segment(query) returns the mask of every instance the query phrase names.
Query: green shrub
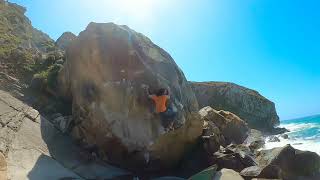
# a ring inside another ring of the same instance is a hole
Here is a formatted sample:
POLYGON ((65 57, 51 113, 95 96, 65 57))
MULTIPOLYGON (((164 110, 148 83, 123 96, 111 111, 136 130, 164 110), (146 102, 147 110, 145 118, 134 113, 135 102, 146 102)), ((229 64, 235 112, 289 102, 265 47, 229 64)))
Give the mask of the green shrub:
POLYGON ((45 90, 47 86, 48 72, 49 71, 42 71, 42 72, 35 74, 32 79, 30 86, 33 90, 39 91, 43 91, 45 90))
POLYGON ((47 81, 48 83, 48 87, 52 89, 56 89, 56 88, 58 81, 58 75, 60 71, 63 67, 63 65, 59 64, 55 64, 51 66, 48 71, 47 81))

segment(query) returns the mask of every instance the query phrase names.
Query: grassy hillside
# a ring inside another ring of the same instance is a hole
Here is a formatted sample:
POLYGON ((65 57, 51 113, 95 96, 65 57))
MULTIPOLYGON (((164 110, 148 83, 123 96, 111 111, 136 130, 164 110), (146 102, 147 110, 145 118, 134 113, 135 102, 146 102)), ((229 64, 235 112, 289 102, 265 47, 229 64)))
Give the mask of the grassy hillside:
POLYGON ((32 27, 30 20, 24 15, 27 10, 23 7, 13 3, 3 2, 5 1, 0 0, 0 71, 4 72, 12 76, 23 79, 27 77, 32 76, 34 69, 34 65, 42 61, 44 55, 51 52, 55 50, 54 42, 49 36, 42 32, 32 27))

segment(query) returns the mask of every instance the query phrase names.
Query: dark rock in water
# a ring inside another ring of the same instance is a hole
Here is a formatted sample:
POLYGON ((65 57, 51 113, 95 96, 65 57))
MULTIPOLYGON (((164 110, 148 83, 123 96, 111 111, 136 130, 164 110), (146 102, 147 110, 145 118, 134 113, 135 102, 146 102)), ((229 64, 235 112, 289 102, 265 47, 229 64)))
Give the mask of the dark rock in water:
POLYGON ((284 139, 289 139, 289 138, 288 134, 283 134, 280 136, 284 139))
POLYGON ((293 145, 302 145, 304 143, 293 143, 293 145))
POLYGON ((55 44, 56 44, 56 46, 63 50, 66 50, 69 45, 78 37, 71 32, 64 32, 57 40, 55 44))
POLYGON ((276 148, 269 150, 264 150, 259 153, 257 157, 257 161, 259 162, 259 166, 262 168, 261 174, 257 177, 270 178, 274 178, 293 179, 297 177, 302 176, 311 177, 320 171, 320 157, 316 153, 307 151, 301 151, 295 149, 289 145, 280 148, 276 148))
POLYGON ((248 123, 249 127, 260 130, 265 131, 271 131, 275 126, 279 124, 279 118, 276 112, 274 103, 267 99, 261 95, 256 91, 231 83, 219 82, 191 82, 198 101, 200 107, 210 106, 215 109, 220 110, 224 110, 229 111, 237 115, 248 123))
POLYGON ((278 137, 274 136, 270 136, 268 140, 268 142, 280 142, 280 139, 278 137))
POLYGON ((59 75, 59 86, 63 95, 72 99, 73 117, 75 126, 72 131, 72 135, 89 143, 97 145, 102 156, 112 162, 135 168, 146 166, 163 168, 175 165, 191 147, 195 144, 202 133, 203 123, 197 114, 198 106, 195 96, 183 73, 169 54, 155 44, 149 39, 125 26, 121 26, 111 23, 91 23, 80 34, 67 49, 65 66, 59 75), (154 92, 160 88, 167 88, 170 92, 170 104, 177 115, 174 122, 175 130, 166 133, 161 123, 160 117, 154 113, 154 104, 147 96, 144 88, 146 85, 150 86, 150 91, 154 92))
POLYGON ((208 106, 203 108, 199 111, 201 118, 205 121, 211 122, 218 127, 222 134, 225 138, 227 144, 234 143, 239 144, 243 143, 246 138, 247 138, 249 129, 246 123, 241 119, 237 116, 232 113, 225 111, 219 110, 221 111, 217 111, 208 106))
POLYGON ((277 127, 278 128, 275 128, 268 132, 267 134, 275 135, 282 134, 290 131, 285 128, 281 128, 277 127))

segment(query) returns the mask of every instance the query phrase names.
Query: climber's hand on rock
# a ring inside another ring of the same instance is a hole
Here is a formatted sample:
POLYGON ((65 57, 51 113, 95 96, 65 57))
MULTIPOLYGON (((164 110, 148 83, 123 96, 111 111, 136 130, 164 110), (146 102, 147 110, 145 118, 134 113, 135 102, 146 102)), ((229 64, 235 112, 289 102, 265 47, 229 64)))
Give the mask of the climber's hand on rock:
POLYGON ((144 84, 143 85, 142 83, 141 88, 145 89, 149 89, 149 86, 144 84))

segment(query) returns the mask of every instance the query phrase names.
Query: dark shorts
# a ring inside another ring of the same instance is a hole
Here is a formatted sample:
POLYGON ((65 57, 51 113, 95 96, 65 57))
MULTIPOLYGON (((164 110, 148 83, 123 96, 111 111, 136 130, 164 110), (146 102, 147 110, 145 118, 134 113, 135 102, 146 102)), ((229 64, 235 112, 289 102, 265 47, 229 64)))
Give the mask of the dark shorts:
POLYGON ((175 112, 170 108, 166 108, 168 109, 164 112, 160 113, 160 117, 162 122, 163 127, 167 128, 168 127, 174 122, 176 116, 176 112, 175 112))

